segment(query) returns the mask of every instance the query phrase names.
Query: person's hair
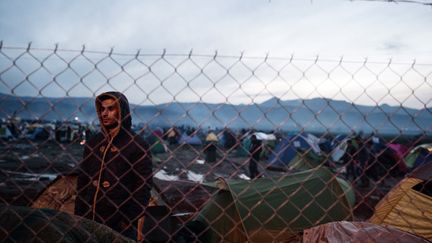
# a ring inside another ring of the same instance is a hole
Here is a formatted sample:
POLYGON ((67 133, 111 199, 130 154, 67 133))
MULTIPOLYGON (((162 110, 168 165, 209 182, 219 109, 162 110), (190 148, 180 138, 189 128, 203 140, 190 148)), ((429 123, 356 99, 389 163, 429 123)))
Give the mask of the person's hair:
POLYGON ((110 95, 106 94, 105 95, 101 95, 97 97, 98 101, 100 102, 110 99, 116 100, 116 98, 110 95))

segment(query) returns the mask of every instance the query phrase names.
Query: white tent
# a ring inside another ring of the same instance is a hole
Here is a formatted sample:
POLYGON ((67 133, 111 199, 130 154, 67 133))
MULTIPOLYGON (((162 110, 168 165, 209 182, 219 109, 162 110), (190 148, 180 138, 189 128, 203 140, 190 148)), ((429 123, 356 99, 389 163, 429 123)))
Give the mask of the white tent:
POLYGON ((276 138, 274 134, 268 134, 261 132, 256 132, 252 135, 255 135, 258 140, 276 140, 276 138))

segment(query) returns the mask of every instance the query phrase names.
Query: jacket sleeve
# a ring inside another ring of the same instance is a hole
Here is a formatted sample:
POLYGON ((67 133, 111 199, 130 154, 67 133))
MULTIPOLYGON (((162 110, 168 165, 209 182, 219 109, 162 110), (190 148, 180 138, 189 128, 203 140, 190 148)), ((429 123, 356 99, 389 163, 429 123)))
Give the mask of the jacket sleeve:
POLYGON ((75 207, 74 211, 75 215, 84 216, 90 213, 91 209, 91 205, 89 199, 88 191, 88 187, 91 186, 91 180, 87 173, 89 173, 85 168, 85 166, 88 162, 91 150, 87 144, 84 149, 82 162, 81 160, 78 167, 77 185, 76 189, 77 193, 75 201, 75 207))
POLYGON ((130 220, 134 221, 143 216, 151 195, 151 189, 153 185, 153 171, 152 160, 148 144, 142 140, 137 142, 137 147, 134 154, 135 161, 134 161, 132 170, 134 174, 134 179, 135 189, 131 193, 132 199, 128 206, 127 211, 127 215, 130 220))

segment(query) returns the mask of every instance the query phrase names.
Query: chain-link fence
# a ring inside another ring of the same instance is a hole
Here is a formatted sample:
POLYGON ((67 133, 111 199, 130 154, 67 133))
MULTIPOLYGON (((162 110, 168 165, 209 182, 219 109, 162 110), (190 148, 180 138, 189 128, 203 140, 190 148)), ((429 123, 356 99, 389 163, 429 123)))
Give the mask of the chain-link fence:
POLYGON ((283 57, 209 54, 187 53, 124 53, 91 51, 84 47, 80 50, 42 49, 31 47, 7 47, 1 44, 0 49, 0 142, 0 174, 1 214, 0 239, 15 242, 59 242, 128 241, 126 237, 145 241, 200 242, 264 242, 312 241, 336 231, 340 240, 348 234, 343 228, 350 227, 351 237, 365 240, 398 239, 421 240, 415 236, 431 239, 432 113, 430 109, 432 98, 432 64, 408 61, 312 57, 283 57), (364 227, 373 227, 375 233, 367 232, 364 227))

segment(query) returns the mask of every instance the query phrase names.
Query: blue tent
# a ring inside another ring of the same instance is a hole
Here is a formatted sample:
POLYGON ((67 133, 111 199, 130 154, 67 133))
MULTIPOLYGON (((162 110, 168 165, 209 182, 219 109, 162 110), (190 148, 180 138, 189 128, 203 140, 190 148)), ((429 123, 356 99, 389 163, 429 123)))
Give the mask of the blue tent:
POLYGON ((417 146, 411 150, 409 154, 405 156, 405 162, 408 168, 412 169, 424 164, 431 163, 432 161, 432 144, 424 144, 417 146))
POLYGON ((331 143, 332 148, 334 148, 340 144, 346 141, 346 139, 349 139, 349 136, 345 134, 339 134, 335 137, 334 137, 331 143))
POLYGON ((303 152, 314 152, 318 154, 320 153, 317 139, 310 139, 314 135, 306 134, 298 134, 300 135, 288 136, 284 138, 276 145, 275 149, 271 152, 268 160, 267 165, 269 169, 287 169, 290 163, 297 155, 298 151, 303 152))
POLYGON ((198 145, 202 145, 202 142, 200 138, 196 134, 188 135, 185 133, 183 133, 180 138, 179 141, 180 144, 198 145))

